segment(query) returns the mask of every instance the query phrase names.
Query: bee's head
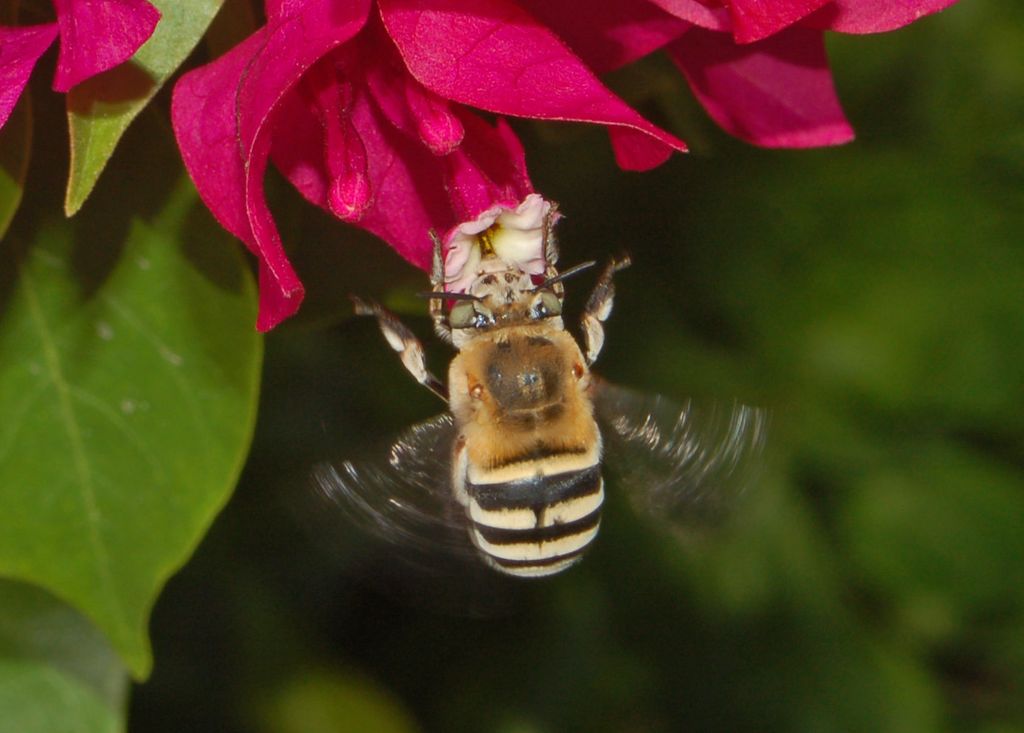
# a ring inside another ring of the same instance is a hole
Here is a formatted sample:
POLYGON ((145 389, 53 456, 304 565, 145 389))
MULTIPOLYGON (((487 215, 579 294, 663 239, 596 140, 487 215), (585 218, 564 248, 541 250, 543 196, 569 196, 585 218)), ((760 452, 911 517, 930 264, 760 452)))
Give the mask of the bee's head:
POLYGON ((482 274, 465 294, 461 294, 451 307, 448 318, 455 343, 459 348, 476 334, 496 328, 545 321, 557 328, 561 328, 561 298, 550 288, 539 287, 534 284, 530 275, 518 270, 504 270, 482 274))

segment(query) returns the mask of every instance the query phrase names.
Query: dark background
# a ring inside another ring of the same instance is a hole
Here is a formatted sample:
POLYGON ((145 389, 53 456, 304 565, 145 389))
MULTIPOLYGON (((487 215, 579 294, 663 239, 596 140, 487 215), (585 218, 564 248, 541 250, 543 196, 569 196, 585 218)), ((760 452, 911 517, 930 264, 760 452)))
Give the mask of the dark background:
MULTIPOLYGON (((704 118, 667 62, 656 59, 611 81, 650 118, 683 134, 694 151, 642 176, 617 171, 602 133, 577 126, 519 126, 537 189, 561 204, 563 265, 629 250, 636 265, 623 274, 599 371, 616 382, 678 398, 738 399, 772 409, 772 428, 763 475, 722 530, 701 543, 687 543, 633 513, 614 484, 597 546, 581 566, 557 578, 517 588, 507 613, 481 618, 438 613, 423 606, 459 607, 459 596, 421 584, 419 604, 353 579, 356 547, 343 536, 312 542, 303 525, 309 469, 318 459, 352 456, 440 410, 433 397, 409 379, 370 321, 348 319, 346 295, 353 291, 388 302, 426 339, 425 305, 411 297, 426 281, 383 245, 311 210, 282 187, 274 207, 311 295, 300 317, 269 334, 257 439, 238 491, 189 565, 167 586, 153 615, 155 674, 134 691, 128 727, 134 731, 500 731, 991 731, 1024 730, 1024 203, 1024 27, 1019 6, 982 0, 966 2, 896 34, 829 38, 838 90, 859 138, 846 147, 813 151, 763 151, 729 139, 704 118)), ((577 312, 594 277, 590 273, 568 287, 577 312)), ((434 370, 443 374, 447 350, 431 345, 434 370)))

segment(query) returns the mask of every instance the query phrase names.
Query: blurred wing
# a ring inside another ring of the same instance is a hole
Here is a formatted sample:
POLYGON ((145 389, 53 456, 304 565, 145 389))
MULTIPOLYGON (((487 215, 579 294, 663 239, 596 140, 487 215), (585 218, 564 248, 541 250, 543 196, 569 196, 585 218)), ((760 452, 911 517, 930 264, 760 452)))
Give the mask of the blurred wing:
POLYGON ((388 446, 381 456, 380 451, 364 459, 316 465, 313 472, 314 487, 325 511, 334 515, 330 521, 339 523, 336 531, 361 534, 373 541, 393 548, 402 558, 415 564, 436 562, 438 555, 467 556, 474 552, 466 532, 463 512, 452 496, 450 458, 454 429, 452 416, 444 414, 410 427, 388 446))
POLYGON ((346 573, 401 603, 459 616, 489 617, 511 613, 519 601, 509 580, 486 567, 468 536, 464 509, 452 496, 450 459, 455 430, 452 417, 447 413, 409 428, 381 452, 363 459, 316 465, 312 478, 316 495, 315 528, 321 540, 341 539, 346 547, 346 573))
POLYGON ((638 509, 653 516, 684 525, 708 525, 720 521, 759 467, 769 415, 765 410, 740 404, 704 403, 693 400, 677 403, 660 396, 642 394, 601 381, 595 387, 595 408, 604 443, 605 469, 622 486, 638 509))

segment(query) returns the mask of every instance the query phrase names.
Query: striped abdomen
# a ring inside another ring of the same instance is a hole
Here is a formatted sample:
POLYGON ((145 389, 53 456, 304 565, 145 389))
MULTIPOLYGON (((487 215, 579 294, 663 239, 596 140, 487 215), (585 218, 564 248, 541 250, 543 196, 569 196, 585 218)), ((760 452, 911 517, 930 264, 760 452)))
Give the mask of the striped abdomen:
POLYGON ((486 561, 499 571, 518 576, 537 577, 556 573, 577 562, 598 531, 604 492, 600 464, 549 474, 543 473, 543 462, 530 462, 522 465, 522 477, 508 479, 508 470, 500 472, 506 480, 484 484, 476 471, 470 470, 464 495, 471 539, 486 561))

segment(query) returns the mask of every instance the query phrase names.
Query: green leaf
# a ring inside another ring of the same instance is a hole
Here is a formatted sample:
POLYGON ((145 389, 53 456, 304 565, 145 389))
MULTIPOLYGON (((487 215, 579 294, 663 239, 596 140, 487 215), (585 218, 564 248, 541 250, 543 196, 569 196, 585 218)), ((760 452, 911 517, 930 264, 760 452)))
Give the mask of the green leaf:
POLYGON ((82 685, 46 666, 38 663, 0 659, 0 708, 5 712, 0 724, 0 733, 59 733, 64 730, 79 733, 113 733, 120 729, 117 719, 92 696, 82 685))
POLYGON ((90 194, 122 135, 132 121, 197 45, 224 0, 151 0, 162 16, 153 35, 139 50, 131 60, 74 87, 67 95, 68 118, 71 147, 71 163, 65 199, 65 212, 69 217, 77 212, 90 194))
POLYGON ((127 212, 144 210, 124 193, 103 203, 103 215, 70 222, 52 215, 29 237, 13 238, 0 254, 0 303, 0 402, 4 407, 0 439, 0 575, 37 583, 84 612, 104 631, 137 677, 146 676, 151 664, 145 624, 155 596, 170 574, 183 564, 234 486, 250 441, 254 422, 262 344, 253 327, 256 307, 255 288, 235 243, 203 212, 191 183, 181 176, 157 212, 147 217, 127 212))
POLYGON ((895 454, 894 465, 887 471, 877 471, 864 479, 842 507, 840 529, 847 552, 860 576, 879 596, 891 599, 903 618, 905 628, 926 639, 943 639, 955 630, 960 621, 1000 611, 1012 597, 1020 598, 1023 579, 1019 560, 1024 554, 1024 535, 1020 530, 1022 480, 1016 471, 982 455, 939 440, 914 442, 895 454))
POLYGON ((368 680, 356 675, 327 671, 307 671, 300 678, 292 679, 266 703, 263 729, 268 733, 331 733, 337 731, 359 731, 363 733, 413 733, 418 729, 408 714, 391 695, 368 680))
POLYGON ((127 688, 127 673, 107 640, 77 612, 38 589, 21 583, 0 582, 0 711, 0 733, 56 733, 62 731, 81 733, 112 733, 123 729, 123 713, 127 688))
POLYGON ((30 155, 32 131, 32 114, 29 90, 27 88, 6 123, 0 131, 0 239, 4 236, 21 202, 30 155))
POLYGON ((786 637, 787 644, 776 643, 768 646, 764 658, 748 657, 747 663, 756 668, 747 689, 766 697, 761 702, 762 709, 784 711, 782 725, 765 725, 764 730, 815 731, 862 730, 902 732, 941 730, 942 704, 939 691, 927 674, 927 668, 909 655, 876 642, 862 632, 837 625, 829 629, 829 619, 812 617, 803 619, 806 624, 819 626, 786 637))

